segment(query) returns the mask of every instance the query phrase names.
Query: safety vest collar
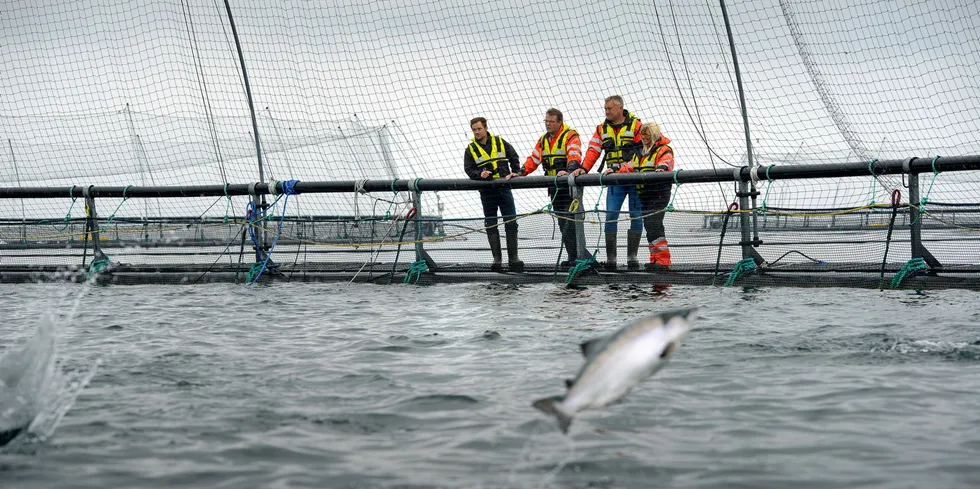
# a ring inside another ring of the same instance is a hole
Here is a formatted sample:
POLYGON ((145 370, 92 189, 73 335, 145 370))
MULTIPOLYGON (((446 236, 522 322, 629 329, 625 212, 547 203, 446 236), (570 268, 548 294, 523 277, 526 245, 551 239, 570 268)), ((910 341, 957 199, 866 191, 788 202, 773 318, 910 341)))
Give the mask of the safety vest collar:
POLYGON ((606 150, 606 162, 610 168, 614 169, 623 162, 623 147, 634 140, 640 126, 640 121, 627 112, 627 117, 622 124, 613 124, 607 119, 599 128, 602 138, 603 147, 611 146, 611 148, 606 150))
POLYGON ((549 137, 549 133, 545 133, 541 138, 541 156, 545 174, 549 176, 554 176, 559 171, 567 169, 567 142, 571 138, 575 131, 563 123, 561 128, 557 134, 553 137, 549 137))
POLYGON ((488 138, 490 149, 489 154, 481 143, 476 141, 474 137, 470 142, 469 149, 474 159, 478 164, 488 160, 496 160, 505 158, 505 148, 501 137, 490 134, 488 138))
POLYGON ((638 120, 635 116, 624 109, 624 119, 622 123, 615 124, 608 119, 604 119, 603 123, 600 126, 604 128, 608 126, 613 128, 618 129, 622 127, 631 127, 633 123, 638 120))
POLYGON ((573 131, 566 125, 564 123, 561 128, 554 137, 549 137, 549 133, 545 133, 542 137, 542 155, 548 155, 555 154, 560 151, 560 154, 564 155, 566 143, 569 133, 573 131))
POLYGON ((602 133, 607 136, 612 137, 618 135, 621 137, 628 133, 630 138, 634 137, 638 129, 639 121, 629 113, 623 123, 619 124, 614 124, 607 119, 601 124, 602 133))
POLYGON ((672 148, 667 144, 670 141, 664 137, 661 137, 649 152, 639 158, 638 171, 650 171, 654 170, 658 161, 667 153, 673 153, 672 148))
POLYGON ((487 136, 491 145, 489 154, 484 147, 473 138, 469 146, 469 150, 477 166, 489 170, 493 174, 493 178, 502 178, 503 174, 500 169, 501 163, 506 161, 506 149, 502 138, 491 134, 487 136))

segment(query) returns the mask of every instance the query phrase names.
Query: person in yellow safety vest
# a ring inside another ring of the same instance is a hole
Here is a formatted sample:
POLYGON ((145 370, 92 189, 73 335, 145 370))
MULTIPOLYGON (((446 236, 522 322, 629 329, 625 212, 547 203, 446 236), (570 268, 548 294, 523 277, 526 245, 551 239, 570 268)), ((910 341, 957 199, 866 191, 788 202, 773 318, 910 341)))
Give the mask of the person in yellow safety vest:
MULTIPOLYGON (((549 108, 546 112, 544 121, 547 132, 539 138, 532 153, 525 162, 520 175, 525 176, 531 174, 541 165, 546 176, 555 177, 567 176, 569 165, 580 165, 582 160, 581 139, 576 130, 567 126, 564 122, 562 112, 556 108, 549 108)), ((571 212, 572 198, 567 189, 560 190, 549 186, 548 194, 552 204, 553 212, 557 217, 567 257, 560 265, 564 267, 571 266, 577 260, 577 244, 575 230, 574 214, 571 212)))
MULTIPOLYGON (((643 220, 647 235, 648 246, 650 253, 650 261, 646 268, 652 270, 665 270, 671 266, 671 256, 665 234, 664 220, 665 214, 664 210, 670 202, 672 187, 672 183, 668 181, 661 183, 637 185, 638 193, 641 200, 643 220)), ((663 135, 660 127, 655 121, 641 125, 640 133, 643 145, 641 154, 634 156, 632 162, 623 166, 621 171, 656 172, 670 172, 675 170, 674 152, 670 145, 670 139, 663 135)))
MULTIPOLYGON (((571 168, 573 174, 578 175, 591 171, 601 152, 605 152, 605 174, 620 171, 623 164, 631 161, 634 154, 641 146, 639 131, 641 120, 625 110, 623 96, 613 95, 606 98, 604 107, 606 119, 596 128, 581 166, 571 168)), ((639 269, 639 262, 636 258, 643 227, 640 210, 640 200, 634 185, 608 186, 606 206, 605 243, 607 261, 605 266, 607 270, 616 270, 617 240, 617 230, 620 211, 625 200, 629 197, 629 208, 630 224, 627 236, 627 265, 630 270, 639 269)))
MULTIPOLYGON (((519 157, 514 148, 501 137, 488 133, 486 117, 475 117, 469 123, 474 136, 464 153, 464 170, 470 179, 486 181, 503 178, 508 180, 518 175, 520 168, 519 157)), ((502 271, 502 258, 497 214, 498 208, 504 221, 509 268, 513 271, 522 271, 524 264, 518 257, 518 226, 514 199, 510 188, 493 188, 479 191, 484 212, 486 232, 493 259, 491 271, 502 271)))

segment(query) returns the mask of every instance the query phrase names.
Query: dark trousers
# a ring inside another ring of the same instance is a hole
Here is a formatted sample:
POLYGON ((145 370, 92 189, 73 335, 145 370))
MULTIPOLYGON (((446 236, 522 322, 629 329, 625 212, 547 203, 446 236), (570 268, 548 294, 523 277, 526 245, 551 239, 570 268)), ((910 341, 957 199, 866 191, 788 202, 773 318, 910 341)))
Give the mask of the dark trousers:
POLYGON ((662 212, 669 203, 669 200, 664 200, 658 196, 644 196, 641 192, 640 197, 643 217, 643 224, 646 231, 648 244, 655 240, 666 237, 664 224, 665 212, 662 212))
POLYGON ((506 233, 516 233, 518 228, 518 224, 516 220, 516 209, 514 200, 510 189, 493 189, 489 190, 480 190, 481 201, 485 218, 485 227, 489 228, 498 226, 497 210, 499 209, 501 215, 506 222, 504 225, 506 233))
POLYGON ((557 218, 560 231, 568 255, 568 259, 573 260, 577 259, 577 251, 575 214, 568 211, 573 199, 569 193, 568 189, 561 189, 549 188, 547 192, 552 203, 552 209, 557 218))

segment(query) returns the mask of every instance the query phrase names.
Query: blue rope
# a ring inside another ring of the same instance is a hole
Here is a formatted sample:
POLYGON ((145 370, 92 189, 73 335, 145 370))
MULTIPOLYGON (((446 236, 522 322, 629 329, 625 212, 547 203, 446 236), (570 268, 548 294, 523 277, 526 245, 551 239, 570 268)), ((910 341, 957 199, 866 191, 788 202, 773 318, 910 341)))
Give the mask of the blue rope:
MULTIPOLYGON (((254 275, 248 283, 248 285, 254 284, 261 276, 267 267, 273 251, 281 235, 281 231, 290 195, 296 195, 295 186, 300 180, 290 180, 281 182, 282 190, 281 194, 286 196, 283 203, 283 207, 277 227, 276 236, 261 265, 256 270, 255 263, 250 271, 248 275, 254 275)), ((265 218, 264 215, 261 219, 253 217, 249 222, 249 234, 257 250, 259 246, 258 240, 254 232, 254 228, 251 224, 254 222, 265 218)), ((246 207, 246 212, 248 212, 248 206, 251 205, 254 212, 254 202, 250 201, 246 207)), ((277 198, 273 205, 274 206, 279 199, 277 198)))
POLYGON ((287 180, 282 182, 281 181, 282 187, 282 193, 287 195, 287 197, 290 195, 296 195, 299 193, 295 189, 296 184, 300 183, 300 180, 287 180))

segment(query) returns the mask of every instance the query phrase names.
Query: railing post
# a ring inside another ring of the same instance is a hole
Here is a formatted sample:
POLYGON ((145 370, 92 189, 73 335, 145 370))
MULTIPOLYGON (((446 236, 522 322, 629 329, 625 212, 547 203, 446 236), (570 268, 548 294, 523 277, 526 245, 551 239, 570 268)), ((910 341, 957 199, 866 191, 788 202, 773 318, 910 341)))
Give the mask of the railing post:
MULTIPOLYGON (((98 224, 98 219, 94 196, 91 193, 92 186, 83 188, 83 193, 85 200, 86 226, 85 231, 87 236, 91 236, 93 251, 93 263, 98 260, 106 260, 107 258, 101 249, 100 244, 100 230, 98 224)), ((85 267, 85 258, 83 254, 83 261, 82 266, 85 267)))
POLYGON ((421 194, 417 186, 418 180, 414 180, 410 185, 412 189, 412 203, 416 211, 414 217, 416 226, 415 239, 415 261, 424 260, 429 269, 434 269, 438 267, 429 254, 425 251, 422 241, 422 228, 421 224, 422 210, 422 203, 421 194))
POLYGON ((250 198, 253 204, 253 211, 251 216, 246 216, 248 220, 248 224, 251 228, 252 234, 258 232, 262 233, 263 239, 259 242, 253 242, 253 246, 255 253, 255 263, 264 261, 266 254, 265 241, 265 222, 261 222, 261 229, 257 230, 255 225, 260 215, 265 215, 265 211, 264 207, 265 203, 264 194, 260 197, 257 192, 256 187, 257 183, 252 183, 249 187, 249 192, 250 198))
POLYGON ((942 268, 942 264, 926 249, 922 243, 921 236, 921 223, 919 187, 919 174, 911 170, 910 163, 916 158, 911 158, 903 163, 903 170, 909 173, 908 185, 909 193, 909 209, 911 258, 922 258, 930 268, 942 268))
MULTIPOLYGON (((569 174, 568 179, 569 187, 567 190, 571 195, 575 209, 569 213, 570 217, 574 219, 576 239, 576 254, 579 259, 582 259, 589 255, 585 233, 584 222, 581 202, 583 198, 584 192, 582 187, 575 184, 575 177, 569 174)), ((562 191, 562 189, 557 189, 557 191, 562 191)))
POLYGON ((750 185, 748 181, 741 178, 741 170, 743 167, 734 171, 738 182, 739 190, 738 194, 739 202, 739 209, 743 210, 739 215, 739 220, 741 231, 741 239, 740 243, 742 252, 743 259, 752 258, 757 265, 764 263, 765 261, 754 248, 753 244, 757 242, 753 240, 754 216, 755 209, 749 205, 749 197, 756 193, 750 185), (746 210, 750 210, 752 214, 748 219, 746 210))

